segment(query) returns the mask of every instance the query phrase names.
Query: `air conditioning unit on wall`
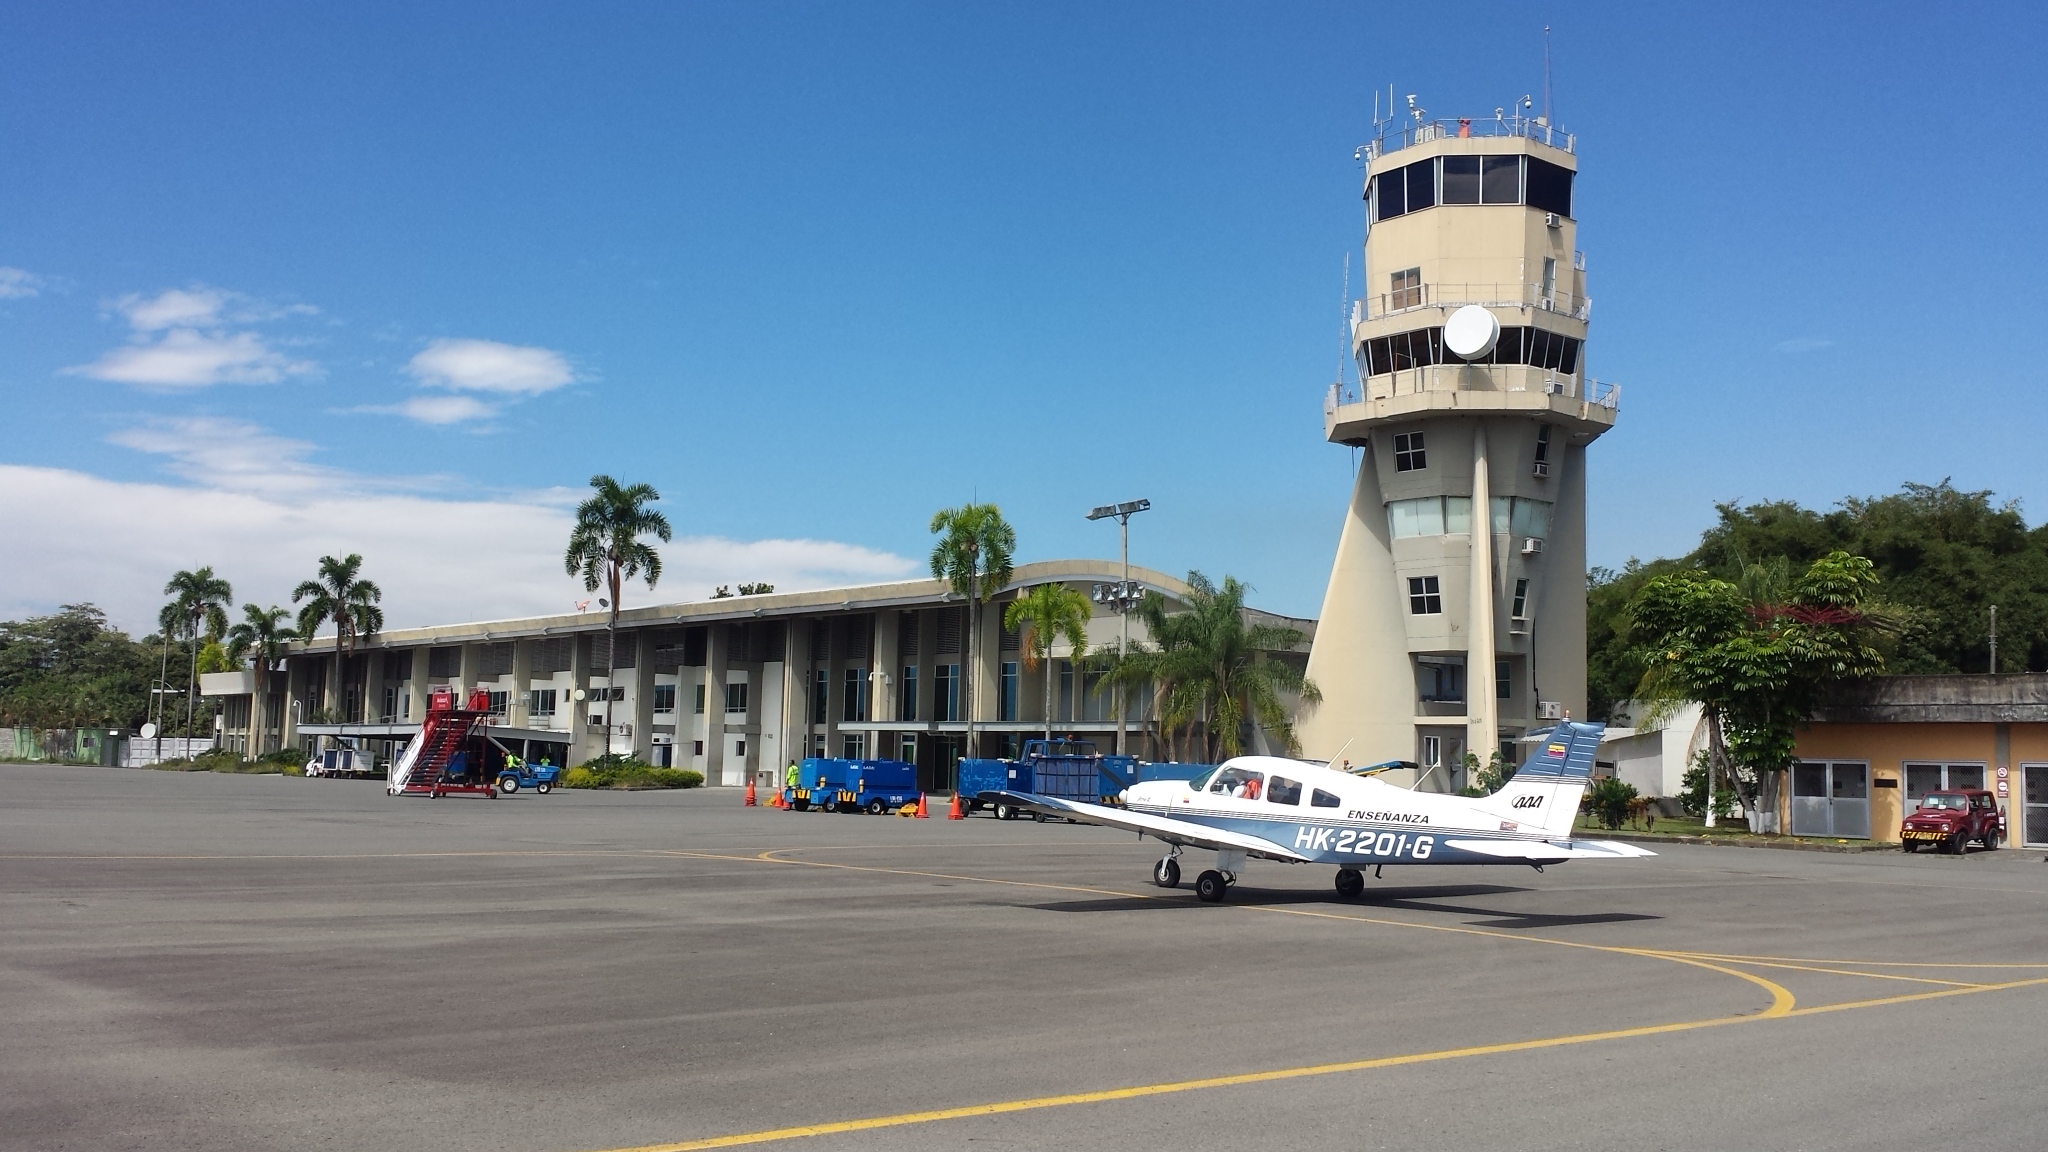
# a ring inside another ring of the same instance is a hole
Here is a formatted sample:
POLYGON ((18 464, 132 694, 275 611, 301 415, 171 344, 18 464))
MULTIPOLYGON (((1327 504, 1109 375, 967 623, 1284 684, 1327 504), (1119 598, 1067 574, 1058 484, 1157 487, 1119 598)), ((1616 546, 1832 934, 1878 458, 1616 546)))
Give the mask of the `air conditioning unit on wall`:
POLYGON ((1543 539, 1531 537, 1524 540, 1521 549, 1521 555, 1530 556, 1540 554, 1543 550, 1543 539))
POLYGON ((1550 470, 1548 461, 1534 461, 1533 470, 1533 475, 1537 478, 1547 478, 1550 470))
POLYGON ((1559 720, 1563 718, 1563 711, 1561 702, 1553 701, 1540 701, 1538 707, 1540 719, 1559 720))

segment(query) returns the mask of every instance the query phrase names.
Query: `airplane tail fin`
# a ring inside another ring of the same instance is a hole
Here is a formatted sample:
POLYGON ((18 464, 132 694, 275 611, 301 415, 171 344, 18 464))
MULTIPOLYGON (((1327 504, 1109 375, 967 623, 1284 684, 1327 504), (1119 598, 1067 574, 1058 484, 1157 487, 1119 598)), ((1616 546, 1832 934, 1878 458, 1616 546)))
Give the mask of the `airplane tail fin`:
POLYGON ((1525 831, 1537 831, 1550 836, 1570 835, 1579 805, 1593 771, 1595 754, 1604 730, 1604 724, 1559 721, 1544 740, 1537 743, 1511 780, 1498 792, 1478 802, 1478 806, 1525 831))

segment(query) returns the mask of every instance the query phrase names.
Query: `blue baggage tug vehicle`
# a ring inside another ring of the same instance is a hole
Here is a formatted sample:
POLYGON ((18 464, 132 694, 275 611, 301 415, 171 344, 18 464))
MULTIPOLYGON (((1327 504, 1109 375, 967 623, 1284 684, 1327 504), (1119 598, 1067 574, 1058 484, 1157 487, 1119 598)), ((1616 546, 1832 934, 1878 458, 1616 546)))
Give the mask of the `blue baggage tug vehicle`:
POLYGON ((918 800, 915 766, 898 760, 853 760, 834 758, 807 758, 799 763, 799 785, 784 788, 784 801, 792 810, 825 810, 882 815, 918 800))

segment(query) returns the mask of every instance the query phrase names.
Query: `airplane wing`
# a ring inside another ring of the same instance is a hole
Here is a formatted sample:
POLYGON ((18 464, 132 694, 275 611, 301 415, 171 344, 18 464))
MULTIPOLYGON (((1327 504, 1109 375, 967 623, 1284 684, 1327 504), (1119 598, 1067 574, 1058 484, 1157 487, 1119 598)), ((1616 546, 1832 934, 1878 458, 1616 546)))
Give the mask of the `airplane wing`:
POLYGON ((1196 823, 1089 803, 1083 804, 1035 794, 1000 791, 978 793, 977 799, 983 803, 1007 803, 1026 810, 1101 826, 1131 830, 1173 844, 1218 850, 1231 849, 1245 851, 1247 855, 1285 862, 1306 862, 1308 858, 1271 840, 1196 823))
POLYGON ((1592 840, 1540 841, 1480 839, 1447 839, 1444 846, 1509 861, 1553 862, 1574 859, 1615 859, 1649 857, 1657 855, 1654 851, 1630 843, 1592 840))

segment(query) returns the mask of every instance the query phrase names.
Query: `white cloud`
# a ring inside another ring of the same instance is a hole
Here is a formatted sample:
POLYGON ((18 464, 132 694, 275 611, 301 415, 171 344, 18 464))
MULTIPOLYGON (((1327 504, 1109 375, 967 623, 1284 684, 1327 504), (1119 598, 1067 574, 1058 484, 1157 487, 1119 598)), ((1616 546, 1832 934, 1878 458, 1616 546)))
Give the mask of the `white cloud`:
POLYGON ((130 293, 116 301, 115 306, 139 333, 175 327, 211 326, 219 321, 221 311, 228 301, 228 294, 217 290, 196 287, 190 290, 170 289, 152 298, 130 293))
POLYGON ((110 306, 127 320, 134 334, 127 345, 111 350, 92 363, 64 369, 64 373, 154 388, 201 388, 221 384, 267 384, 319 371, 315 363, 290 358, 274 350, 263 336, 253 331, 229 331, 225 325, 246 325, 287 316, 318 313, 308 305, 273 306, 224 290, 195 286, 189 289, 170 289, 153 296, 130 294, 113 301, 110 306))
POLYGON ((19 268, 8 266, 0 266, 0 299, 14 299, 36 297, 44 283, 41 278, 19 268))
POLYGON ((305 458, 315 449, 311 443, 278 436, 250 423, 222 418, 196 417, 159 420, 112 434, 110 442, 167 458, 166 469, 176 476, 212 488, 232 491, 275 493, 309 492, 341 486, 361 487, 359 477, 310 463, 305 458))
POLYGON ((291 359, 269 348, 261 336, 253 332, 209 334, 186 328, 172 328, 157 339, 113 349, 91 364, 67 368, 65 372, 107 381, 165 388, 200 388, 225 383, 258 384, 276 383, 288 377, 315 373, 318 366, 308 361, 291 359))
POLYGON ((393 405, 364 406, 352 410, 357 412, 401 415, 424 424, 440 426, 487 419, 495 415, 497 411, 493 406, 473 397, 464 395, 413 397, 393 405))
POLYGON ((407 371, 423 384, 459 390, 528 395, 546 392, 570 383, 576 378, 566 359, 559 353, 545 348, 511 345, 488 340, 443 338, 435 340, 408 362, 407 371))
MULTIPOLYGON (((290 588, 312 575, 320 555, 359 552, 365 557, 365 575, 382 586, 388 626, 393 628, 568 611, 588 594, 561 567, 561 551, 574 515, 559 492, 438 499, 405 485, 308 463, 313 446, 234 421, 195 420, 160 424, 121 433, 116 442, 164 456, 181 483, 124 482, 67 469, 0 464, 0 537, 24 545, 0 550, 0 619, 49 611, 59 604, 91 600, 138 634, 152 628, 164 581, 176 569, 210 563, 233 583, 237 600, 287 605, 290 588)), ((667 572, 656 591, 635 585, 626 606, 704 598, 716 584, 763 579, 786 591, 909 578, 919 571, 910 559, 841 542, 787 539, 740 541, 717 537, 687 537, 661 547, 667 572)))

